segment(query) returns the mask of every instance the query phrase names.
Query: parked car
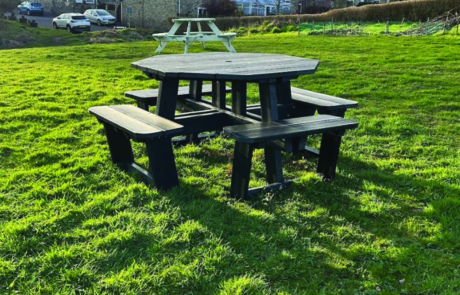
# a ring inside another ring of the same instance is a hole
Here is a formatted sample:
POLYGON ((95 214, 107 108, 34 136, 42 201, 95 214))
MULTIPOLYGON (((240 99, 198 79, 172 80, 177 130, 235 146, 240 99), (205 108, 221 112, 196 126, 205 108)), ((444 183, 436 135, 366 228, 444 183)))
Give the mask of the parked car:
POLYGON ((114 24, 116 20, 116 18, 108 12, 106 10, 100 9, 89 9, 84 12, 84 14, 89 21, 93 23, 97 23, 98 26, 105 25, 114 24))
POLYGON ((37 1, 25 1, 18 5, 17 13, 20 14, 24 13, 28 15, 36 14, 41 15, 43 16, 44 12, 44 9, 41 3, 37 1))
POLYGON ((53 26, 56 30, 60 28, 68 30, 70 32, 77 32, 90 31, 90 23, 84 15, 80 13, 64 13, 53 19, 53 26))

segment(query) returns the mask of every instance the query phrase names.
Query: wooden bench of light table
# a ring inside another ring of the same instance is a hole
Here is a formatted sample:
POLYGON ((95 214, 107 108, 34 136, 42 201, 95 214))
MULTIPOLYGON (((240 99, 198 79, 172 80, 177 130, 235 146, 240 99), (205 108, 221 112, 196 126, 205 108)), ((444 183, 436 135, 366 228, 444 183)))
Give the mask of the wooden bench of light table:
POLYGON ((288 140, 305 137, 314 134, 322 134, 320 152, 317 167, 317 172, 323 175, 324 178, 330 179, 334 178, 340 149, 341 139, 347 129, 353 129, 359 126, 357 122, 329 115, 312 116, 288 119, 275 122, 267 122, 252 124, 248 124, 224 127, 224 133, 236 140, 234 154, 233 166, 230 195, 239 199, 246 199, 251 195, 259 193, 263 190, 267 191, 276 190, 287 187, 290 183, 284 181, 276 183, 269 183, 269 186, 256 188, 249 190, 250 173, 253 149, 258 148, 266 148, 273 145, 275 149, 277 145, 276 141, 281 139, 288 140))
POLYGON ((179 133, 183 130, 183 126, 161 117, 131 105, 114 105, 110 106, 98 106, 89 108, 89 113, 95 116, 104 126, 109 147, 113 163, 122 164, 124 169, 138 171, 148 182, 152 183, 159 189, 167 189, 178 185, 178 178, 171 141, 171 137, 179 133), (136 142, 142 142, 146 144, 149 161, 148 171, 135 163, 130 139, 136 142))
POLYGON ((222 33, 214 23, 215 19, 213 18, 190 18, 186 19, 173 19, 174 24, 168 33, 162 33, 152 34, 153 39, 161 42, 155 52, 160 54, 169 42, 173 41, 184 42, 185 46, 184 53, 188 53, 189 44, 196 41, 201 42, 204 49, 206 42, 214 41, 215 42, 222 42, 229 52, 236 52, 231 43, 236 37, 236 33, 222 33), (187 23, 187 31, 182 35, 175 35, 182 23, 187 23), (207 24, 211 31, 202 31, 201 23, 207 24), (192 22, 196 24, 198 28, 198 31, 191 31, 192 22))

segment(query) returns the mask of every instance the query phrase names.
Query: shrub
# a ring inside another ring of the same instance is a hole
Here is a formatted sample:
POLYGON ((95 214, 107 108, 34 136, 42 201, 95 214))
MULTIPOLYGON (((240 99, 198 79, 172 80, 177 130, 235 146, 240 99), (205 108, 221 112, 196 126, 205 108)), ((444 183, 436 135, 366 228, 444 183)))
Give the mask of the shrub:
POLYGON ((204 1, 202 5, 206 8, 208 15, 212 17, 221 16, 230 16, 234 15, 237 10, 237 7, 235 2, 230 0, 204 0, 204 1))
POLYGON ((420 0, 416 1, 393 2, 385 4, 371 5, 360 7, 350 7, 342 9, 331 10, 325 13, 319 14, 288 15, 268 16, 254 16, 238 17, 218 18, 215 23, 220 29, 226 30, 233 27, 239 27, 243 26, 248 27, 265 25, 263 23, 276 23, 277 28, 290 25, 294 26, 300 23, 309 22, 328 22, 332 20, 337 21, 352 21, 356 22, 361 21, 375 22, 382 21, 399 21, 403 20, 416 22, 421 20, 425 21, 441 15, 449 11, 453 13, 460 12, 460 0, 420 0))
POLYGON ((0 3, 0 12, 3 18, 3 13, 6 12, 13 12, 17 6, 18 5, 18 1, 14 0, 1 0, 0 3))

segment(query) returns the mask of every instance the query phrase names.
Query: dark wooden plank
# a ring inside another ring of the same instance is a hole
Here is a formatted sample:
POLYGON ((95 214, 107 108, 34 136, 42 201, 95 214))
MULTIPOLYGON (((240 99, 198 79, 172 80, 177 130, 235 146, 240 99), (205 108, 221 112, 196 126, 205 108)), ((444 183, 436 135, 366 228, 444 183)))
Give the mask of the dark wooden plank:
POLYGON ((277 86, 277 91, 278 103, 283 104, 292 103, 290 80, 287 80, 283 81, 278 81, 277 86))
POLYGON ((147 152, 149 160, 149 165, 148 172, 152 177, 157 188, 166 190, 178 185, 179 184, 178 179, 174 156, 171 142, 171 138, 167 137, 157 138, 150 140, 146 142, 147 152))
POLYGON ((179 99, 178 102, 185 105, 189 108, 194 111, 213 110, 215 110, 225 114, 232 118, 232 123, 228 126, 232 125, 243 124, 260 123, 257 120, 249 118, 248 117, 239 115, 227 110, 221 109, 214 107, 209 103, 202 101, 198 102, 190 99, 179 99))
POLYGON ((280 149, 276 147, 270 146, 265 146, 264 149, 265 160, 266 170, 266 178, 268 183, 272 183, 283 182, 282 158, 280 149))
POLYGON ((243 116, 246 115, 247 93, 247 83, 239 81, 233 81, 232 84, 232 111, 235 113, 243 116))
POLYGON ((318 161, 317 169, 317 173, 321 174, 324 178, 329 179, 333 179, 335 176, 336 168, 338 160, 341 141, 342 136, 331 133, 323 133, 321 143, 318 161))
POLYGON ((226 87, 225 81, 212 81, 212 105, 218 108, 226 109, 226 93, 227 93, 226 89, 230 87, 226 87))
POLYGON ((341 98, 328 95, 311 91, 306 90, 294 87, 291 87, 293 101, 294 100, 298 102, 312 104, 320 108, 334 109, 341 108, 354 108, 358 107, 358 102, 341 98))
POLYGON ((266 122, 255 124, 251 124, 225 127, 223 132, 239 141, 246 143, 254 143, 279 139, 297 137, 320 133, 337 131, 356 128, 358 124, 357 122, 337 117, 326 115, 320 115, 303 118, 296 118, 285 120, 278 122, 266 122))
POLYGON ((178 135, 198 134, 198 133, 222 130, 224 126, 226 126, 234 124, 234 120, 233 117, 221 112, 214 112, 216 113, 211 113, 196 115, 176 117, 175 122, 176 122, 184 126, 184 127, 178 135))
POLYGON ((239 142, 236 142, 235 144, 233 165, 232 170, 232 175, 230 193, 231 197, 238 199, 248 199, 248 192, 250 177, 251 166, 253 151, 253 146, 239 142))
POLYGON ((172 135, 177 134, 183 127, 183 126, 150 113, 146 111, 131 105, 116 105, 112 106, 103 106, 93 107, 89 109, 89 112, 97 117, 102 123, 108 123, 118 129, 128 134, 136 141, 141 141, 155 136, 172 135))
POLYGON ((266 83, 259 83, 259 90, 261 106, 261 113, 262 121, 265 122, 278 121, 277 98, 277 85, 276 80, 272 80, 266 83))
MULTIPOLYGON (((198 101, 201 100, 203 93, 203 81, 201 80, 191 80, 189 86, 189 98, 193 99, 198 101)), ((208 85, 211 86, 211 92, 212 90, 212 85, 208 85)))
POLYGON ((124 169, 128 163, 132 163, 134 160, 131 143, 129 138, 128 138, 122 133, 116 130, 109 124, 103 123, 105 130, 109 148, 112 160, 113 163, 118 164, 123 164, 124 169))
MULTIPOLYGON (((150 103, 150 105, 156 105, 156 100, 158 96, 158 89, 147 89, 145 90, 139 90, 129 91, 124 93, 125 96, 139 101, 145 101, 150 103)), ((179 87, 177 96, 183 98, 189 97, 189 86, 185 86, 183 87, 179 87)), ((202 95, 212 95, 212 84, 204 84, 202 87, 202 95)), ((232 92, 230 87, 226 87, 224 91, 228 93, 232 92)))
POLYGON ((239 80, 256 81, 261 79, 290 77, 293 78, 305 74, 310 74, 315 72, 319 62, 316 60, 307 59, 283 55, 270 54, 238 53, 228 53, 212 54, 202 53, 199 54, 156 56, 147 59, 132 63, 132 66, 143 71, 153 77, 178 77, 185 80, 195 79, 212 80, 239 80))
POLYGON ((169 119, 174 119, 176 106, 176 102, 178 90, 179 80, 174 78, 170 79, 164 79, 160 81, 159 94, 157 101, 156 107, 155 111, 157 115, 169 119))

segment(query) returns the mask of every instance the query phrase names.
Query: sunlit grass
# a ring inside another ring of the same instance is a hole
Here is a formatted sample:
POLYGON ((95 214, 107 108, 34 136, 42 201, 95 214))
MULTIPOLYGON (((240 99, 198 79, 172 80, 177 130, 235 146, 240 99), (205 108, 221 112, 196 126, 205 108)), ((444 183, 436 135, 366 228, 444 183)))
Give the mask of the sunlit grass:
MULTIPOLYGON (((289 154, 284 155, 285 176, 296 181, 291 189, 273 194, 262 195, 246 203, 228 198, 233 142, 222 136, 195 146, 175 148, 181 187, 162 193, 143 183, 138 175, 125 173, 111 163, 103 128, 87 111, 90 106, 134 103, 123 96, 124 91, 158 87, 158 83, 129 66, 131 62, 152 56, 158 43, 154 41, 104 45, 65 46, 0 51, 0 294, 101 294, 367 294, 456 294, 460 292, 460 208, 459 95, 460 65, 458 61, 459 38, 356 37, 298 36, 289 34, 242 37, 233 42, 236 51, 276 53, 319 59, 321 63, 316 74, 298 78, 292 85, 359 101, 360 108, 348 111, 346 116, 360 123, 360 127, 344 136, 335 182, 323 182, 315 172, 316 159, 289 154)), ((251 186, 264 184, 263 151, 255 152, 251 186)), ((183 53, 183 44, 170 42, 163 53, 183 53)), ((135 155, 145 164, 146 158, 142 145, 134 145, 135 155)), ((257 104, 257 87, 250 85, 249 102, 257 104)), ((223 45, 209 42, 206 51, 225 51, 223 45)), ((190 52, 203 52, 198 42, 190 48, 190 52)))

